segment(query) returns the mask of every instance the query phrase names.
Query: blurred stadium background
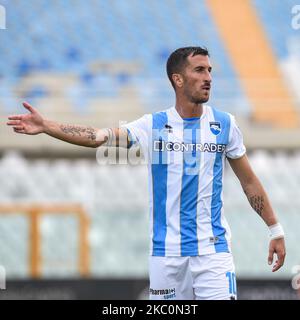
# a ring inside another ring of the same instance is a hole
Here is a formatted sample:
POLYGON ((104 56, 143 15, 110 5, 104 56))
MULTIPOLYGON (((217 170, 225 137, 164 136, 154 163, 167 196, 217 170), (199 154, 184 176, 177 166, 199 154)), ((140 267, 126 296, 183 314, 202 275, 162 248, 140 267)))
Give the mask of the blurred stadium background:
POLYGON ((174 95, 165 72, 165 64, 169 53, 180 46, 203 45, 209 49, 213 66, 213 89, 210 104, 235 115, 244 134, 245 142, 253 168, 261 179, 286 232, 287 257, 285 266, 274 275, 267 264, 268 242, 268 229, 250 207, 230 167, 226 171, 225 200, 226 215, 231 226, 233 237, 233 251, 237 272, 239 297, 243 299, 295 299, 299 297, 291 284, 300 261, 300 199, 299 195, 300 179, 300 19, 297 15, 297 0, 209 0, 205 1, 191 0, 51 0, 0 0, 0 5, 6 10, 6 29, 0 30, 0 108, 1 118, 0 135, 0 264, 6 269, 6 290, 0 290, 0 299, 22 298, 37 299, 53 298, 58 299, 132 299, 147 298, 148 280, 148 223, 146 166, 116 165, 98 165, 95 150, 70 145, 43 135, 30 137, 15 134, 5 126, 7 115, 22 112, 21 102, 26 100, 39 109, 44 116, 61 122, 87 124, 98 127, 117 126, 120 120, 130 121, 147 113, 170 107, 174 102, 174 95))

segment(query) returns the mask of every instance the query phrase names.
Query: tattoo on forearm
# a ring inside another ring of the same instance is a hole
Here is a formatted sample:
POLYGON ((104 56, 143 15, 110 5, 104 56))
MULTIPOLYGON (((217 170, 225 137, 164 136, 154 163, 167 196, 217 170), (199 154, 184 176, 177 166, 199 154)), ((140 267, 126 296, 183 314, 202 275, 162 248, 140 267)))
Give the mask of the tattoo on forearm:
POLYGON ((73 125, 60 125, 60 129, 65 133, 74 136, 81 136, 91 140, 96 140, 96 131, 94 128, 90 127, 85 127, 73 125))
POLYGON ((96 140, 96 131, 95 129, 91 127, 87 127, 86 130, 87 136, 88 134, 88 139, 92 140, 96 140))
POLYGON ((252 208, 261 216, 264 208, 264 197, 262 196, 257 195, 249 196, 247 195, 249 201, 252 208))

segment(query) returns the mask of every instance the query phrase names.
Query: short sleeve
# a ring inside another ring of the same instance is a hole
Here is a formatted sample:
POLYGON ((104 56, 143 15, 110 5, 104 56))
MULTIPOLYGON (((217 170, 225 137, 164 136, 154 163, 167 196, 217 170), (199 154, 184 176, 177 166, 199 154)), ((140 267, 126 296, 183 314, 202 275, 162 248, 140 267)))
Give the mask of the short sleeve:
POLYGON ((230 115, 231 125, 229 136, 229 141, 226 147, 225 152, 227 157, 233 159, 237 159, 243 156, 246 152, 246 147, 244 146, 242 133, 239 128, 234 117, 235 116, 230 115))
POLYGON ((124 126, 121 126, 126 128, 128 132, 128 135, 129 147, 136 145, 139 145, 142 149, 145 152, 148 148, 149 132, 151 124, 151 114, 147 114, 142 117, 132 122, 122 125, 124 126))

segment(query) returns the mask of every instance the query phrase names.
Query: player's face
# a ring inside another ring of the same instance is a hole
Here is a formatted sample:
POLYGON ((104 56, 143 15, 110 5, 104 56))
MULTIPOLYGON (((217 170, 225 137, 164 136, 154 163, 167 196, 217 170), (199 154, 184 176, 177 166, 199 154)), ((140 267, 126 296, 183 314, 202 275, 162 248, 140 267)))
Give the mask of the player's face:
POLYGON ((212 68, 208 56, 198 55, 194 56, 190 56, 187 58, 188 64, 185 69, 182 76, 184 81, 183 87, 185 96, 192 102, 198 104, 207 102, 209 99, 212 77, 211 79, 211 72, 212 68))

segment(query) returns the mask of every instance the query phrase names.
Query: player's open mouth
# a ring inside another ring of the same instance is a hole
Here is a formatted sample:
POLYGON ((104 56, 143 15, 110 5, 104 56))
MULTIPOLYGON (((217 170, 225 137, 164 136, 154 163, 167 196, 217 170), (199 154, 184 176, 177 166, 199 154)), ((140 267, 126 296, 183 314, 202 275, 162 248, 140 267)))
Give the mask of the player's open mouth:
POLYGON ((201 88, 205 90, 210 90, 211 87, 209 86, 202 86, 201 88))

